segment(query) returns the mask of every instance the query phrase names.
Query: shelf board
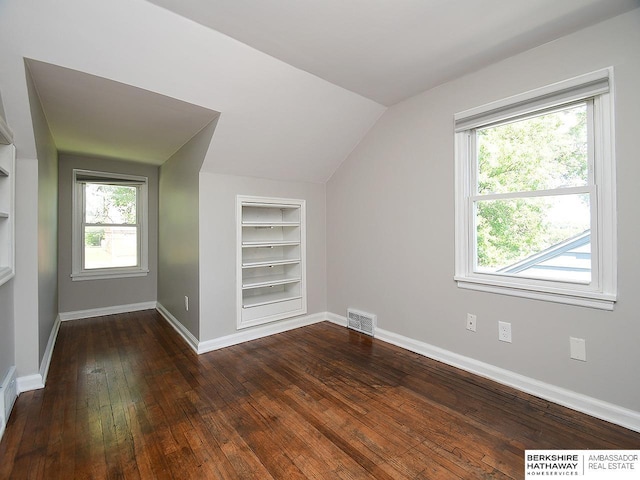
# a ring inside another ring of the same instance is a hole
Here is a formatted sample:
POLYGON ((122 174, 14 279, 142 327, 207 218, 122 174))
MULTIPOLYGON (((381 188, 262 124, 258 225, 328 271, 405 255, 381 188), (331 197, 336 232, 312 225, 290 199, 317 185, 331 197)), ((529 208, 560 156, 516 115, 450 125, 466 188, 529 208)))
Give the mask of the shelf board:
POLYGON ((274 266, 300 263, 300 258, 292 259, 286 259, 275 257, 270 257, 272 258, 253 259, 250 261, 246 261, 242 263, 242 268, 252 268, 274 266))
POLYGON ((9 176, 9 171, 4 168, 1 165, 0 168, 0 176, 7 177, 9 176))
POLYGON ((271 275, 251 278, 243 280, 242 289, 249 289, 282 285, 300 282, 301 281, 300 277, 293 277, 285 275, 280 274, 278 275, 271 275))
POLYGON ((300 240, 291 241, 279 240, 274 241, 242 241, 242 247, 245 248, 273 247, 284 246, 293 246, 300 245, 300 240))
POLYGON ((286 227, 299 227, 301 222, 263 222, 255 221, 257 222, 247 221, 243 221, 242 224, 243 227, 254 227, 263 228, 286 227))
POLYGON ((249 308, 261 306, 270 304, 283 302, 302 298, 302 296, 298 294, 293 295, 289 293, 285 292, 278 292, 274 293, 262 295, 243 298, 243 308, 249 308))
POLYGON ((0 218, 9 218, 9 213, 5 212, 1 212, 0 210, 0 218))
POLYGON ((282 204, 274 203, 252 202, 243 202, 241 207, 254 207, 265 208, 288 209, 297 209, 301 206, 297 204, 282 204))

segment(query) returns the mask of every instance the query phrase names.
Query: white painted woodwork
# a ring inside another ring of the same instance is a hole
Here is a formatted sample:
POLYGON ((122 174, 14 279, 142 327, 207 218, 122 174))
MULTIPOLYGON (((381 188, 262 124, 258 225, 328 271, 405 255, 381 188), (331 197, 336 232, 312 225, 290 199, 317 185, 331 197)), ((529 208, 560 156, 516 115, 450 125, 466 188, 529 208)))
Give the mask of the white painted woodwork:
POLYGON ((243 328, 286 318, 306 313, 305 248, 305 200, 293 200, 276 198, 244 196, 238 195, 237 201, 237 328, 243 328))

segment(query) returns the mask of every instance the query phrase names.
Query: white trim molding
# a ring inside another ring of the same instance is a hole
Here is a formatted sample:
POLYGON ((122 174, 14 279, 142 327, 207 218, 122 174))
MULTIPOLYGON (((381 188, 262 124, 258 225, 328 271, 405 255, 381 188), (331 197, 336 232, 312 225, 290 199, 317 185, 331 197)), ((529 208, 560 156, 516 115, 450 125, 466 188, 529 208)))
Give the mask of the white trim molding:
POLYGON ((266 325, 250 329, 244 329, 236 333, 198 343, 197 353, 201 354, 230 346, 280 333, 305 326, 321 322, 327 319, 327 312, 321 312, 319 313, 296 317, 288 320, 276 322, 266 325))
POLYGON ((48 373, 51 362, 54 349, 61 322, 60 315, 58 315, 55 320, 50 335, 41 363, 40 368, 40 373, 42 380, 43 385, 46 384, 48 373))
POLYGON ((609 67, 458 113, 454 115, 455 147, 455 280, 460 288, 605 310, 613 310, 617 299, 616 174, 615 155, 613 67, 609 67), (480 246, 478 226, 480 206, 496 201, 532 200, 536 199, 548 201, 559 195, 569 199, 588 198, 588 210, 580 230, 589 232, 589 275, 583 278, 560 275, 523 273, 529 269, 515 270, 511 268, 525 261, 540 262, 542 257, 532 255, 497 270, 479 266, 480 246), (585 148, 588 153, 585 158, 588 174, 580 184, 569 186, 545 185, 543 190, 529 186, 515 186, 512 191, 481 191, 479 168, 479 131, 553 112, 579 107, 584 111, 587 121, 585 125, 585 148))
MULTIPOLYGON (((511 387, 529 394, 606 421, 640 432, 640 412, 629 409, 550 384, 486 363, 398 334, 377 327, 375 338, 392 344, 446 364, 511 387)), ((327 312, 326 317, 329 321, 346 327, 347 321, 346 317, 327 312)))
POLYGON ((198 340, 186 327, 161 304, 158 302, 156 302, 156 309, 160 314, 176 331, 185 341, 194 352, 198 353, 198 340))
POLYGON ((17 378, 17 387, 18 395, 25 392, 35 390, 41 389, 45 387, 42 375, 40 373, 36 374, 22 376, 17 378))
POLYGON ((72 281, 95 280, 110 278, 123 278, 147 275, 149 271, 148 266, 148 178, 144 176, 107 172, 73 169, 73 187, 72 194, 73 198, 72 247, 72 281), (136 265, 128 267, 108 267, 87 269, 85 265, 84 233, 86 228, 95 226, 114 227, 135 227, 137 232, 136 239, 137 244, 136 265), (135 223, 118 223, 108 224, 87 222, 86 214, 87 192, 86 188, 87 184, 102 184, 128 186, 136 189, 135 208, 135 223))
POLYGON ((244 328, 236 333, 200 342, 185 326, 162 305, 158 301, 156 309, 161 315, 182 337, 191 349, 197 354, 201 354, 253 340, 309 325, 327 320, 329 314, 325 312, 302 316, 257 327, 248 329, 244 328))
POLYGON ((41 360, 39 373, 30 375, 22 376, 17 378, 17 389, 18 395, 24 392, 40 389, 45 387, 47 377, 61 322, 61 317, 59 314, 55 320, 51 331, 45 351, 41 360))
POLYGON ((150 302, 145 302, 133 304, 115 306, 103 307, 92 309, 64 312, 60 313, 59 316, 61 321, 66 321, 82 319, 108 315, 133 312, 138 311, 156 309, 157 302, 152 301, 150 302))
POLYGON ((2 438, 10 415, 18 394, 17 389, 16 374, 16 370, 15 366, 11 366, 0 384, 0 441, 2 438), (7 393, 11 393, 8 399, 7 397, 7 393))
POLYGON ((345 327, 347 327, 348 323, 347 317, 336 314, 327 311, 326 316, 327 320, 332 323, 345 327))

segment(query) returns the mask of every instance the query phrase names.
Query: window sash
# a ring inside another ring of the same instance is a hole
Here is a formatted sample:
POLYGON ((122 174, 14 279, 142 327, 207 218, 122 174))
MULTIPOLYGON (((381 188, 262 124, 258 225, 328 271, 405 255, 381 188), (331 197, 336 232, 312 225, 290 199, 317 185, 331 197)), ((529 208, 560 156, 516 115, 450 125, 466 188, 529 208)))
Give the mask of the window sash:
POLYGON ((557 83, 529 92, 504 99, 490 104, 465 111, 454 115, 455 132, 459 133, 480 127, 492 125, 507 120, 530 114, 534 112, 543 112, 559 105, 567 105, 582 100, 599 96, 610 92, 610 81, 611 71, 607 68, 572 79, 557 83))
POLYGON ((82 225, 93 226, 140 226, 142 216, 139 207, 141 203, 141 192, 142 184, 138 184, 126 185, 128 186, 132 186, 136 188, 135 203, 136 207, 135 223, 120 223, 112 222, 114 223, 100 222, 89 222, 86 220, 88 215, 87 204, 86 185, 91 184, 105 185, 103 182, 82 182, 78 185, 81 190, 82 204, 82 225))
POLYGON ((129 224, 106 226, 107 228, 114 227, 122 227, 128 230, 135 230, 136 240, 135 264, 120 266, 96 267, 91 267, 87 266, 86 252, 87 246, 86 241, 87 227, 105 227, 105 225, 101 224, 99 225, 83 225, 82 230, 82 238, 83 242, 82 249, 82 272, 98 272, 113 271, 132 268, 139 269, 140 267, 140 228, 136 225, 129 224))
POLYGON ((470 236, 470 243, 473 248, 468 271, 480 275, 503 276, 517 278, 530 279, 534 278, 549 281, 570 284, 591 286, 588 288, 599 288, 599 274, 598 270, 599 260, 597 240, 597 226, 594 222, 596 190, 595 186, 572 188, 573 193, 566 192, 561 189, 544 192, 558 192, 554 194, 543 194, 537 192, 510 194, 501 194, 470 197, 469 208, 473 215, 469 218, 470 226, 469 230, 470 236), (479 203, 492 201, 496 199, 503 200, 556 197, 560 195, 565 196, 585 195, 589 196, 589 224, 591 232, 590 242, 591 248, 590 256, 591 278, 590 283, 579 280, 532 277, 518 274, 513 274, 506 272, 481 270, 478 264, 478 216, 477 207, 479 203))
POLYGON ((613 69, 606 69, 460 113, 454 116, 456 161, 456 196, 455 279, 460 287, 465 288, 609 310, 613 309, 616 295, 615 167, 613 157, 613 122, 610 81, 613 69), (488 200, 539 197, 554 195, 570 195, 580 193, 589 195, 590 202, 591 242, 591 284, 557 280, 539 279, 496 272, 475 272, 477 253, 475 203, 488 200), (477 154, 475 130, 500 123, 506 123, 585 101, 587 102, 588 156, 588 182, 587 186, 567 187, 537 191, 523 191, 493 194, 478 194, 477 154))
POLYGON ((74 196, 72 236, 72 280, 81 280, 146 275, 148 271, 147 244, 148 240, 147 223, 147 178, 124 174, 116 174, 75 169, 73 173, 74 181, 74 196), (136 266, 119 266, 95 268, 86 268, 85 235, 87 227, 119 227, 136 229, 136 266), (86 222, 87 211, 86 206, 86 185, 92 183, 123 186, 124 185, 136 187, 136 218, 135 223, 102 223, 86 222))

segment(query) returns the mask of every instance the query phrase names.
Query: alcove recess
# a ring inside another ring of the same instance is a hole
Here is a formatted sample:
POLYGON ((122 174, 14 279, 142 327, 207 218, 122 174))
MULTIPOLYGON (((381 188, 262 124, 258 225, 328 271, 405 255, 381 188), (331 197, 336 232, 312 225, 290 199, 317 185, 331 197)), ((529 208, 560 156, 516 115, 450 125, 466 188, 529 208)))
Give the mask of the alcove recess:
POLYGON ((15 164, 16 150, 13 144, 13 136, 4 119, 0 115, 0 285, 6 282, 14 276, 14 235, 15 213, 14 203, 15 191, 15 164))
POLYGON ((303 314, 307 312, 305 267, 306 263, 305 200, 247 196, 237 196, 237 327, 242 328, 257 325, 303 314))

